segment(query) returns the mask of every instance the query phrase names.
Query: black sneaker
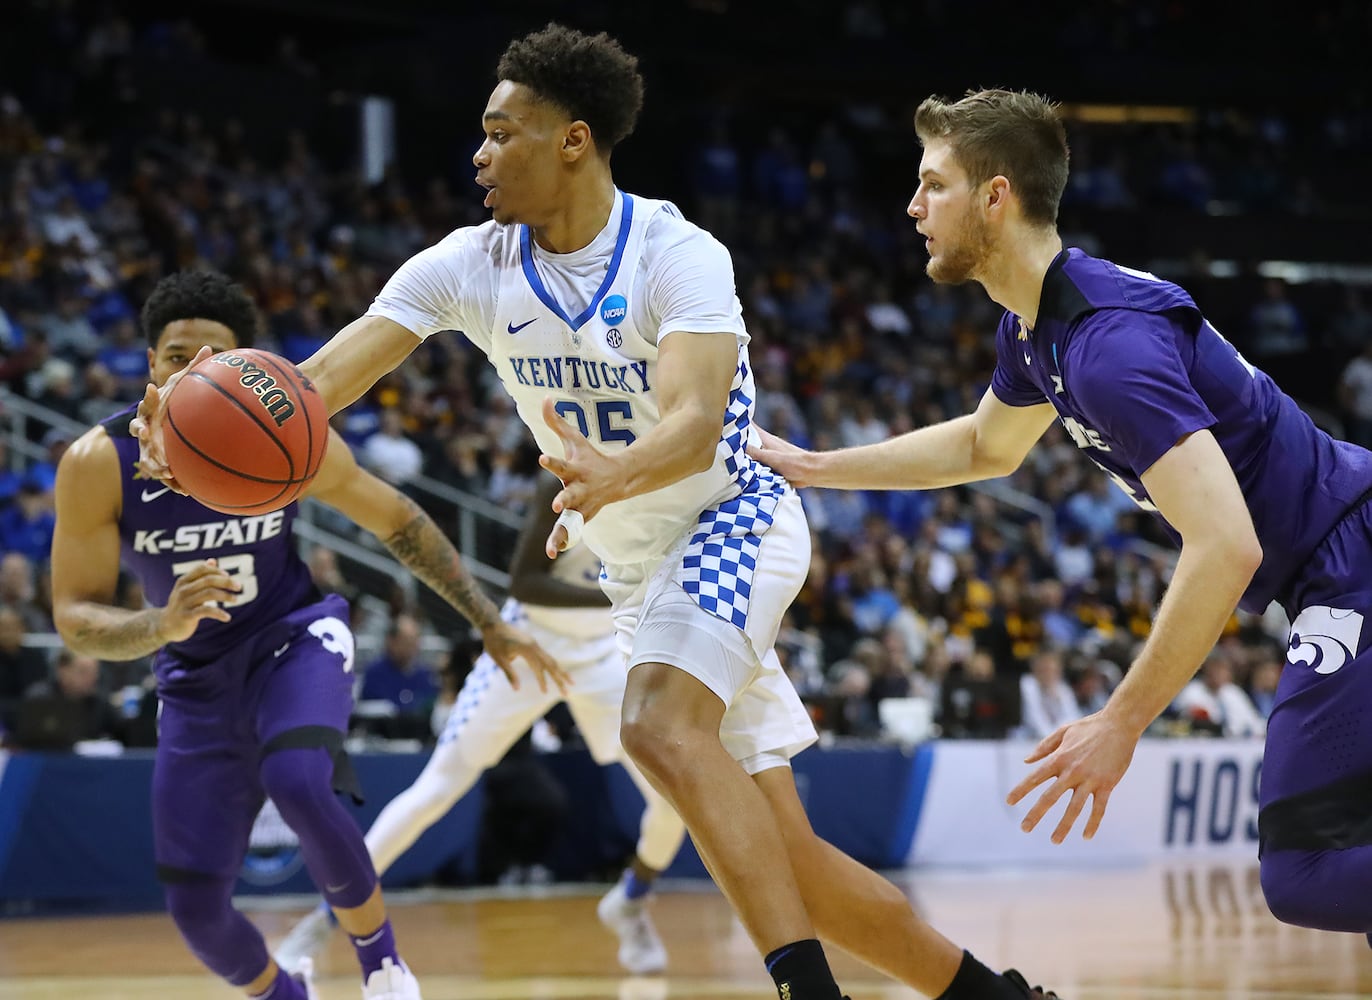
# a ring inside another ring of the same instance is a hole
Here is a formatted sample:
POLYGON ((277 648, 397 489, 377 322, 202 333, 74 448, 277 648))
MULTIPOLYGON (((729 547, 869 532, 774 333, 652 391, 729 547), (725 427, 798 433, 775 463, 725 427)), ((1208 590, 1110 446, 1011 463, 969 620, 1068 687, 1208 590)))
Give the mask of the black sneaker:
POLYGON ((1008 969, 1003 973, 1003 977, 1020 991, 1022 995, 1030 1000, 1061 1000, 1056 993, 1039 986, 1030 987, 1021 973, 1014 969, 1008 969))

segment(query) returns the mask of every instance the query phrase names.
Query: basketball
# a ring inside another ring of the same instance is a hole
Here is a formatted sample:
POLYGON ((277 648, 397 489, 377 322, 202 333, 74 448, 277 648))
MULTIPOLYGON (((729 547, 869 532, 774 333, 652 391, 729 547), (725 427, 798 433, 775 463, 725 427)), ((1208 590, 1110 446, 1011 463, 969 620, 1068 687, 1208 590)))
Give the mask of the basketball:
POLYGON ((328 443, 328 416, 325 403, 308 379, 289 361, 270 352, 252 349, 237 349, 216 354, 186 372, 170 394, 165 413, 163 437, 167 466, 183 490, 203 505, 221 513, 244 516, 273 512, 287 506, 303 493, 320 469, 328 443))

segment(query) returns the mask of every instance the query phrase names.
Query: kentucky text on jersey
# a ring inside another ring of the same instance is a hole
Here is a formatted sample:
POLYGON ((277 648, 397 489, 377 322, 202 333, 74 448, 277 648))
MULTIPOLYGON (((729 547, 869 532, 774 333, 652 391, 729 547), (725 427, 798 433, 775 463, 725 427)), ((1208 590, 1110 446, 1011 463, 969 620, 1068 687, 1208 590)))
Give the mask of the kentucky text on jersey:
POLYGON ((509 361, 515 377, 521 385, 543 388, 600 390, 604 389, 621 391, 632 394, 647 392, 651 389, 648 378, 648 361, 634 361, 624 365, 613 365, 607 362, 573 356, 510 356, 509 361))
POLYGON ((165 552, 179 553, 202 550, 213 550, 230 546, 250 545, 276 537, 284 529, 285 515, 283 510, 267 514, 227 519, 222 521, 185 525, 172 529, 136 530, 131 546, 135 552, 150 554, 165 552))
MULTIPOLYGON (((1208 429, 1232 466, 1265 556, 1240 605, 1260 613, 1272 599, 1282 600, 1303 564, 1336 523, 1372 489, 1372 453, 1326 434, 1263 372, 1252 365, 1204 317, 1188 293, 1171 282, 1069 249, 1059 255, 1045 276, 1035 329, 1027 330, 1019 317, 1006 313, 999 326, 993 390, 1000 401, 1017 407, 1051 402, 1072 441, 1144 509, 1161 517, 1141 481, 1152 465, 1189 434, 1208 429)), ((1176 541, 1181 540, 1164 519, 1163 524, 1176 541)))

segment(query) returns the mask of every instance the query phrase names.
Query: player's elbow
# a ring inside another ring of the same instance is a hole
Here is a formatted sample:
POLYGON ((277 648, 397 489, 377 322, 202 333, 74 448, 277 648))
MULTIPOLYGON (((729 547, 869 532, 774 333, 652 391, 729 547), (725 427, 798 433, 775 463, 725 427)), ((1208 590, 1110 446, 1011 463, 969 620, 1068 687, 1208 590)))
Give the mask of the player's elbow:
POLYGON ((54 602, 53 613, 53 624, 65 647, 72 652, 79 655, 98 655, 97 651, 92 650, 86 639, 86 631, 82 626, 81 616, 75 602, 54 602))
POLYGON ((1232 546, 1232 556, 1236 565, 1245 575, 1249 580, 1259 570, 1264 558, 1264 554, 1262 546, 1254 531, 1250 528, 1240 537, 1235 539, 1232 546))
POLYGON ((1021 457, 976 447, 974 443, 971 462, 973 481, 998 478, 1010 475, 1018 469, 1022 461, 1021 457))
POLYGON ((710 469, 714 463, 722 429, 722 422, 718 417, 696 412, 692 419, 690 433, 681 452, 681 460, 688 474, 702 473, 710 469))
POLYGON ((1262 563, 1264 555, 1261 544, 1251 524, 1227 530, 1216 528, 1207 533, 1210 539, 1208 547, 1215 568, 1223 567, 1246 585, 1257 572, 1262 563))

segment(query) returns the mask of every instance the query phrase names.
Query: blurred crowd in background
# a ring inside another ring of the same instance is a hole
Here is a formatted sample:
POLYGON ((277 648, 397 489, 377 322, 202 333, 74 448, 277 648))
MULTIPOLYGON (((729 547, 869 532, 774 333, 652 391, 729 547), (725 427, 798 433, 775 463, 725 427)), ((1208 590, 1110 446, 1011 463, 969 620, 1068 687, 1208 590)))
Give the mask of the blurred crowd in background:
MULTIPOLYGON (((234 72, 193 20, 127 19, 113 5, 25 4, 28 29, 71 54, 69 68, 0 94, 0 385, 79 425, 93 424, 141 396, 148 372, 139 307, 158 278, 182 268, 216 268, 243 284, 263 314, 262 346, 299 361, 359 314, 404 258, 486 214, 459 156, 445 173, 413 173, 402 154, 384 175, 369 182, 333 118, 319 135, 306 124, 264 138, 246 120, 161 105, 139 86, 138 68, 198 60, 234 72)), ((1018 473, 985 489, 880 494, 804 491, 815 542, 810 575, 779 640, 785 663, 824 731, 845 738, 902 734, 897 708, 919 701, 944 737, 1040 736, 1101 706, 1147 634, 1175 556, 1156 526, 1054 426, 1018 473)), ((644 151, 634 163, 647 195, 667 194, 729 246, 752 340, 760 425, 803 446, 830 448, 868 443, 972 410, 989 383, 998 310, 977 286, 937 287, 924 276, 922 243, 904 212, 918 152, 907 125, 857 104, 824 115, 767 122, 760 108, 698 112, 658 160, 666 191, 651 188, 644 151), (889 185, 892 161, 904 164, 904 189, 889 185)), ((1181 281, 1233 343, 1285 385, 1326 428, 1372 445, 1372 277, 1352 264, 1290 257, 1283 231, 1340 236, 1363 189, 1339 181, 1372 165, 1372 112, 1348 96, 1305 113, 1196 106, 1174 115, 1068 115, 1074 166, 1061 221, 1066 242, 1181 281), (1244 257, 1218 257, 1206 234, 1249 223, 1271 238, 1244 257), (1159 227, 1157 246, 1138 241, 1159 227)), ((520 513, 531 501, 538 453, 483 357, 456 333, 432 338, 335 424, 366 466, 403 489, 422 477, 520 513)), ((14 730, 26 696, 81 702, 80 736, 151 741, 147 664, 101 664, 32 640, 52 631, 46 569, 54 471, 73 431, 29 421, 0 439, 0 720, 14 730)), ((471 662, 468 638, 388 594, 385 613, 363 618, 374 660, 361 674, 361 694, 414 721, 386 731, 424 740, 471 662), (425 652, 426 631, 454 643, 446 656, 425 652)), ((1212 656, 1157 731, 1258 735, 1285 658, 1285 621, 1236 614, 1212 656)), ((252 72, 320 87, 328 72, 287 36, 268 40, 252 72)), ((840 28, 847 38, 881 40, 902 5, 849 3, 840 28)), ((1083 14, 1061 29, 1097 43, 1159 5, 1106 5, 1099 22, 1083 14)), ((322 550, 310 562, 323 587, 357 596, 345 562, 322 550)), ((468 94, 458 134, 474 126, 485 91, 468 94)), ((128 579, 119 600, 141 608, 142 591, 128 579)))

